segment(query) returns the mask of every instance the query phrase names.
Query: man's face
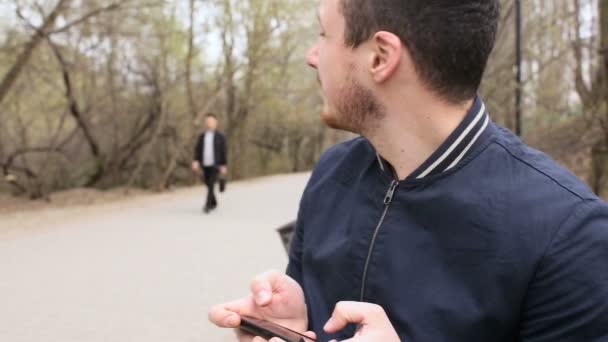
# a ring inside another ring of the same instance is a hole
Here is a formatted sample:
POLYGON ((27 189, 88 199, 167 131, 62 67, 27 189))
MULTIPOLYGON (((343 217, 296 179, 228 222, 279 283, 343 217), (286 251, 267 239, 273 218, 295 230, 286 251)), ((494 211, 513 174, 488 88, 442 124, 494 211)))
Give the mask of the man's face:
POLYGON ((216 130, 216 129, 218 125, 217 119, 211 116, 207 116, 209 117, 206 117, 206 125, 207 129, 212 130, 216 130))
POLYGON ((324 97, 324 107, 321 113, 321 117, 328 126, 357 133, 363 133, 371 118, 378 118, 380 108, 372 92, 360 83, 358 79, 364 66, 358 65, 361 58, 357 56, 357 50, 345 45, 344 33, 345 27, 345 20, 340 10, 341 2, 346 0, 321 0, 319 15, 320 27, 320 35, 316 43, 308 52, 307 64, 317 70, 324 97))

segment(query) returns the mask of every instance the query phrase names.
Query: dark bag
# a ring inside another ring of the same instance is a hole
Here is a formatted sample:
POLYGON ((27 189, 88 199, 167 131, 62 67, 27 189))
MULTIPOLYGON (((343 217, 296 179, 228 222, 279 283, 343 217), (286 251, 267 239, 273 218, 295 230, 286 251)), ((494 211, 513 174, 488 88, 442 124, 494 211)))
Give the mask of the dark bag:
POLYGON ((219 178, 219 190, 220 192, 224 192, 226 188, 226 186, 227 180, 225 175, 220 175, 219 178))

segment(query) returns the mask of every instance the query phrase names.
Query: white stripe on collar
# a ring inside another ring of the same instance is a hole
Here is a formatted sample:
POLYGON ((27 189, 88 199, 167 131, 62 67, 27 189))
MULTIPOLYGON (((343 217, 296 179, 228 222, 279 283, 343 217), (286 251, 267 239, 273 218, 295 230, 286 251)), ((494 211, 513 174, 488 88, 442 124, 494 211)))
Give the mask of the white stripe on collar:
MULTIPOLYGON (((475 118, 454 142, 444 153, 440 158, 439 158, 423 172, 416 178, 418 179, 423 178, 429 174, 455 150, 462 141, 470 132, 481 119, 485 113, 485 104, 482 103, 480 110, 475 118)), ((484 124, 484 127, 477 133, 480 134, 484 130, 487 125, 488 124, 484 124)))
POLYGON ((380 168, 383 171, 385 171, 384 165, 380 156, 376 151, 377 162, 378 161, 380 168))
POLYGON ((486 118, 482 127, 466 147, 461 153, 444 171, 446 171, 456 166, 465 155, 472 146, 478 139, 485 130, 489 123, 489 116, 486 116, 486 118))

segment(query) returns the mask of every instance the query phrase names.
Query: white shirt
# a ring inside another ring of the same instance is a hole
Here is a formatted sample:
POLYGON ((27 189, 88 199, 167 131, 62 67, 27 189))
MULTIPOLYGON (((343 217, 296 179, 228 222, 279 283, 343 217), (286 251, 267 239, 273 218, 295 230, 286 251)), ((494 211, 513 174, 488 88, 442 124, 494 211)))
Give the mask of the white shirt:
POLYGON ((214 146, 214 138, 215 134, 214 131, 207 131, 205 134, 204 138, 203 165, 205 167, 210 167, 215 165, 214 146))

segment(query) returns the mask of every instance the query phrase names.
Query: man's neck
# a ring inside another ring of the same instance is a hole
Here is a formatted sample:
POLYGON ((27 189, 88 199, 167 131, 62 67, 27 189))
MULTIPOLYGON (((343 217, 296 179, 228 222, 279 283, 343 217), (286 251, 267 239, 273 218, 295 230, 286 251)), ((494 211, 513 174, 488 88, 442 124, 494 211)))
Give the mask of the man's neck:
POLYGON ((462 105, 456 106, 448 104, 430 96, 416 96, 408 99, 398 98, 386 105, 387 114, 383 120, 375 124, 373 128, 363 134, 371 143, 379 154, 392 165, 399 179, 405 179, 421 165, 440 147, 463 120, 472 105, 472 100, 462 105))

